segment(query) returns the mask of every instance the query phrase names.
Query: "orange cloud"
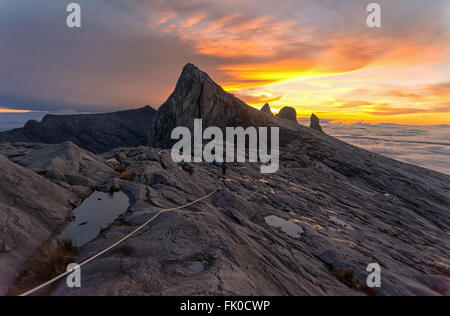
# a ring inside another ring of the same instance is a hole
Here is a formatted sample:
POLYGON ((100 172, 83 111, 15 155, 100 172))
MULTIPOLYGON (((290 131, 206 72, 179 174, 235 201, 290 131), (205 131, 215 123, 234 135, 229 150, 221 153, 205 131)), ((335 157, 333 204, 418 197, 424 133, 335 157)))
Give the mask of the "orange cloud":
POLYGON ((20 110, 4 108, 0 108, 0 113, 29 113, 33 111, 27 110, 20 110))
POLYGON ((259 95, 241 94, 237 92, 229 91, 230 92, 236 94, 236 96, 245 102, 250 105, 254 105, 258 106, 262 104, 269 103, 281 100, 282 96, 277 96, 273 97, 266 95, 259 95))
POLYGON ((418 99, 423 97, 422 95, 415 93, 410 93, 397 90, 390 90, 385 93, 386 96, 390 96, 394 97, 403 98, 418 99))

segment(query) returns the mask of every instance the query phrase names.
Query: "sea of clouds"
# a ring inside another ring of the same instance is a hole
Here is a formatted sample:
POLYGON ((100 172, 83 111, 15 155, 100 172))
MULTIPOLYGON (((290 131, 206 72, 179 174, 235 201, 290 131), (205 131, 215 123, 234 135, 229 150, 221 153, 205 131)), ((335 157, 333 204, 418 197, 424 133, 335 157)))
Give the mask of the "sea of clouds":
MULTIPOLYGON (((332 123, 324 121, 322 125, 326 133, 354 145, 379 154, 401 161, 417 165, 443 173, 450 175, 450 125, 421 126, 389 124, 372 124, 362 123, 350 124, 332 123)), ((28 113, 4 113, 0 114, 0 131, 4 131, 21 127, 29 120, 35 120, 39 121, 49 112, 32 112, 28 113)), ((76 114, 68 110, 63 113, 55 112, 51 114, 76 114)), ((308 122, 302 121, 302 125, 308 122)))
POLYGON ((325 122, 321 125, 326 133, 351 144, 382 155, 404 162, 417 165, 443 173, 450 175, 450 125, 421 126, 409 125, 385 124, 369 124, 363 123, 349 124, 333 123, 325 122))

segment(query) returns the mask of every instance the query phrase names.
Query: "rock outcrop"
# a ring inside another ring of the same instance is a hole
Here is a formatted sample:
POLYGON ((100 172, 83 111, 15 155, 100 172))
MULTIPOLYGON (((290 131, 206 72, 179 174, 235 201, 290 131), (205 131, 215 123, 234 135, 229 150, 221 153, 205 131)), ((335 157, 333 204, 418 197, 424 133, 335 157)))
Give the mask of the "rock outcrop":
POLYGON ((104 183, 118 174, 113 170, 112 164, 97 156, 81 148, 70 142, 66 142, 61 144, 40 144, 26 143, 0 144, 0 154, 7 156, 10 160, 43 176, 49 180, 77 194, 81 197, 88 195, 95 187, 104 183))
POLYGON ((73 203, 79 202, 76 195, 51 182, 32 171, 10 162, 5 156, 0 155, 0 272, 0 295, 5 295, 20 271, 24 268, 28 258, 37 249, 55 232, 63 227, 72 215, 73 203))
POLYGON ((292 121, 297 122, 297 115, 296 110, 292 107, 283 107, 278 114, 278 117, 284 119, 292 121))
POLYGON ((320 132, 323 132, 323 130, 320 124, 320 121, 318 117, 314 114, 313 113, 310 119, 310 128, 311 128, 320 132))
POLYGON ((270 106, 267 102, 260 110, 261 112, 266 113, 272 115, 274 114, 272 112, 270 106))
MULTIPOLYGON (((227 127, 242 127, 255 126, 259 127, 270 126, 280 126, 278 121, 249 106, 242 101, 231 94, 226 92, 205 73, 192 64, 187 64, 184 68, 173 92, 169 98, 159 109, 151 126, 148 138, 150 147, 169 148, 175 143, 170 139, 172 130, 177 127, 186 127, 193 131, 194 119, 202 119, 204 126, 215 126, 224 129, 227 127)), ((281 127, 285 130, 292 130, 293 125, 283 124, 281 127)))
POLYGON ((0 133, 0 143, 28 142, 32 142, 52 144, 57 144, 70 141, 83 148, 95 153, 99 153, 106 152, 114 148, 126 146, 139 146, 147 143, 147 136, 149 125, 157 111, 147 105, 146 107, 139 109, 122 111, 113 113, 74 115, 47 115, 41 122, 33 121, 27 122, 23 128, 17 129, 7 132, 0 133))

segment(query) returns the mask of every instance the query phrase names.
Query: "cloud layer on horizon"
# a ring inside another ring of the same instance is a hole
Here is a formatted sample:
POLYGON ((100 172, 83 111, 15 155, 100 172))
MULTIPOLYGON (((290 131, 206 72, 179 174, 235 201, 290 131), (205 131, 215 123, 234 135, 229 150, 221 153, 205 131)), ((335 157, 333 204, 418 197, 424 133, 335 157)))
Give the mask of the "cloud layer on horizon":
POLYGON ((450 155, 450 125, 432 126, 421 126, 386 124, 361 124, 361 123, 345 125, 341 124, 331 124, 325 121, 322 126, 327 133, 346 142, 373 152, 404 162, 421 166, 433 170, 450 175, 450 162, 448 158, 450 155))

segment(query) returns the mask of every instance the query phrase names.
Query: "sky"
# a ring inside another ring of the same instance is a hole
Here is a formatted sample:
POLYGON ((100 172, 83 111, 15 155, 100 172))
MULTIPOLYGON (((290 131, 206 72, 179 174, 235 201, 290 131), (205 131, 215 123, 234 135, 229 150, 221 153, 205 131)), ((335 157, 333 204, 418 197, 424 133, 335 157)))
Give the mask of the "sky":
POLYGON ((308 117, 312 112, 332 122, 351 123, 446 124, 450 123, 450 0, 378 0, 382 10, 382 28, 368 28, 366 6, 373 1, 357 0, 282 0, 229 0, 225 1, 183 0, 80 0, 83 27, 70 30, 66 25, 66 6, 73 1, 57 0, 0 0, 0 112, 3 120, 25 117, 23 111, 33 111, 37 117, 46 112, 59 113, 102 112, 150 105, 157 108, 167 99, 174 86, 184 64, 193 62, 227 90, 253 106, 260 107, 268 101, 276 112, 283 106, 295 106, 300 117, 308 117))

